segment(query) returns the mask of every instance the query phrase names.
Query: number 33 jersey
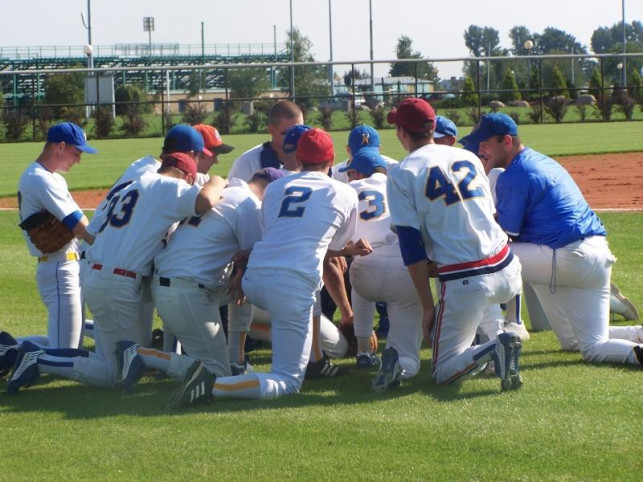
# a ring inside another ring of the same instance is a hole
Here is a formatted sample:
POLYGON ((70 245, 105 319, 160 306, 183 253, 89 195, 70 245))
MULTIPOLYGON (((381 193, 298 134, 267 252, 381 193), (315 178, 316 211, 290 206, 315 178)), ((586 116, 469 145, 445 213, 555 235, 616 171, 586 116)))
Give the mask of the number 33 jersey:
POLYGON ((327 250, 340 250, 347 244, 355 230, 358 200, 356 191, 347 185, 332 179, 325 173, 305 171, 285 177, 270 184, 266 189, 262 206, 263 233, 261 242, 256 243, 249 260, 248 266, 254 268, 282 268, 297 271, 317 286, 321 281, 322 263, 327 250))
POLYGON ((495 210, 487 178, 479 158, 466 150, 442 145, 428 144, 410 153, 388 176, 387 193, 394 225, 412 227, 421 232, 428 258, 443 266, 485 259, 499 252, 509 239, 493 218, 495 210))

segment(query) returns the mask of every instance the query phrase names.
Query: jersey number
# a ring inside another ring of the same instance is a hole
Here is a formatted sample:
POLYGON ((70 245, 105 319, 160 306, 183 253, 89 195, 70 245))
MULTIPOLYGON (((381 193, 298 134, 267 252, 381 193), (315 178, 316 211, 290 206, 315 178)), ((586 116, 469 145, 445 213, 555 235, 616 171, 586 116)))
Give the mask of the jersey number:
POLYGON ((380 192, 372 190, 365 190, 360 192, 358 197, 360 201, 368 201, 368 208, 360 213, 360 218, 364 220, 368 220, 382 216, 386 211, 383 194, 380 192))
POLYGON ((472 190, 469 186, 477 175, 476 167, 469 161, 459 161, 452 164, 451 168, 454 173, 466 169, 467 172, 463 179, 456 186, 449 181, 440 167, 436 166, 430 169, 425 190, 425 195, 432 201, 443 197, 446 204, 448 205, 471 198, 484 196, 483 188, 478 187, 472 190))
POLYGON ((280 211, 278 217, 302 217, 305 210, 305 206, 297 206, 297 204, 302 203, 308 200, 312 192, 312 188, 292 186, 286 189, 285 194, 286 196, 282 202, 280 211))
POLYGON ((130 220, 139 197, 139 194, 137 190, 128 191, 121 199, 118 195, 113 196, 110 202, 108 212, 105 221, 98 232, 102 232, 108 225, 118 228, 122 227, 129 223, 130 220), (116 210, 118 204, 119 211, 116 210))

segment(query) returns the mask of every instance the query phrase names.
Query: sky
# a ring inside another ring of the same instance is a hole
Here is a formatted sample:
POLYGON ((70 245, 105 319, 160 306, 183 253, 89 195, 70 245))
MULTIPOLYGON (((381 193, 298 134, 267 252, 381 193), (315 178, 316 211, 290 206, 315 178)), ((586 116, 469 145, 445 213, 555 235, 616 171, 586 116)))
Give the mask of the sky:
MULTIPOLYGON (((609 27, 622 20, 622 0, 448 0, 444 1, 410 0, 184 0, 180 2, 164 0, 91 0, 92 43, 99 46, 127 43, 148 44, 148 33, 143 31, 143 17, 155 17, 155 30, 152 34, 152 43, 173 43, 201 45, 201 23, 204 23, 204 40, 206 44, 273 44, 275 30, 278 44, 284 44, 290 25, 290 6, 292 2, 293 25, 313 43, 311 52, 317 61, 329 61, 330 54, 329 4, 332 24, 332 49, 334 61, 356 61, 370 59, 369 3, 372 9, 373 55, 375 60, 394 60, 398 38, 404 34, 412 39, 413 50, 432 60, 470 56, 462 35, 470 25, 491 26, 500 32, 501 47, 510 47, 509 30, 515 25, 524 25, 532 32, 541 32, 549 26, 565 30, 589 48, 592 32, 600 26, 609 27)), ((0 47, 25 46, 82 46, 88 43, 88 33, 81 20, 81 12, 87 16, 88 0, 0 0, 3 23, 0 29, 0 47)), ((643 21, 643 0, 625 0, 625 22, 643 21)), ((462 67, 458 64, 437 63, 440 77, 460 76, 462 67)), ((383 75, 388 69, 388 64, 376 66, 375 75, 383 75)), ((340 66, 335 69, 341 73, 350 70, 340 66)))

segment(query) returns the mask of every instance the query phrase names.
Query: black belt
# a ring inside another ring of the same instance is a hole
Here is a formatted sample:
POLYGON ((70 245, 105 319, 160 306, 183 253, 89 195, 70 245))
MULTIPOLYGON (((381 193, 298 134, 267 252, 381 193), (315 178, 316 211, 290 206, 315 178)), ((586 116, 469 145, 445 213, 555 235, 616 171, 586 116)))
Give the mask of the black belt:
MULTIPOLYGON (((169 278, 163 277, 159 277, 159 282, 160 286, 169 287, 171 286, 171 279, 169 278)), ((208 288, 204 285, 200 283, 198 283, 198 287, 201 289, 206 289, 208 288)))

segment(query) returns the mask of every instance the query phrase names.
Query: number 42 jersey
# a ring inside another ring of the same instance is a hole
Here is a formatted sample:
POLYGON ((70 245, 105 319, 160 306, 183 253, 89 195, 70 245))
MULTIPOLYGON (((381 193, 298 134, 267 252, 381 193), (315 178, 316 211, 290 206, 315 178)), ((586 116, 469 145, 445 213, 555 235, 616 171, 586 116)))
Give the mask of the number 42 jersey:
POLYGON ((479 158, 466 150, 443 145, 429 144, 411 152, 388 176, 387 193, 394 225, 411 227, 420 231, 428 258, 443 266, 482 260, 497 254, 507 244, 508 238, 493 218, 495 210, 487 178, 479 158))
POLYGON ((256 243, 249 259, 248 268, 280 268, 296 271, 315 285, 321 284, 322 263, 328 249, 340 250, 347 244, 355 230, 358 200, 356 191, 347 185, 332 179, 326 173, 305 171, 273 182, 267 186, 262 205, 262 217, 263 227, 262 240, 256 243))

